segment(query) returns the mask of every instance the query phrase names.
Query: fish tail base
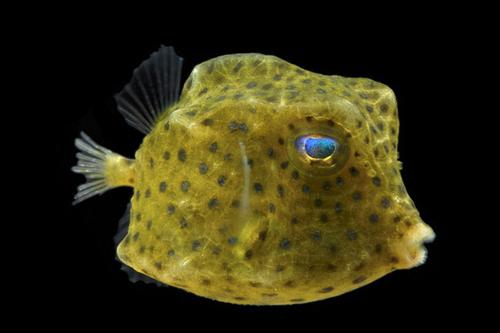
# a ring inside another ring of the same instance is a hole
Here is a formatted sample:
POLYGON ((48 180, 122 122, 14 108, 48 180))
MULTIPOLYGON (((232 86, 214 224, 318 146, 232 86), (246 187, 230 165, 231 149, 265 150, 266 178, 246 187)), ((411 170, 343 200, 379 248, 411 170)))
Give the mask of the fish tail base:
POLYGON ((100 195, 110 189, 119 186, 133 186, 134 178, 134 161, 123 157, 99 145, 95 142, 85 133, 81 131, 80 137, 75 139, 75 145, 79 150, 76 155, 78 160, 77 165, 73 166, 71 170, 76 173, 83 174, 86 178, 86 182, 77 187, 77 192, 74 197, 73 206, 93 196, 100 195))

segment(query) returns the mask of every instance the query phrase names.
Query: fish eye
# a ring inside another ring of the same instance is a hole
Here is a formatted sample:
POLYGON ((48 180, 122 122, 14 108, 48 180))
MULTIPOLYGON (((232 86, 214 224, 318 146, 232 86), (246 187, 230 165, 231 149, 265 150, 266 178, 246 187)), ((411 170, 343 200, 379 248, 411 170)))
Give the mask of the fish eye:
POLYGON ((313 134, 309 135, 305 135, 297 137, 295 141, 295 147, 299 154, 303 155, 303 158, 308 160, 312 164, 323 164, 327 166, 333 162, 333 156, 337 149, 338 144, 337 140, 331 137, 323 135, 317 134, 313 134))
POLYGON ((310 176, 326 176, 336 172, 344 166, 349 154, 349 148, 343 133, 320 129, 315 131, 303 131, 296 133, 288 139, 288 154, 290 159, 294 166, 304 173, 310 176))

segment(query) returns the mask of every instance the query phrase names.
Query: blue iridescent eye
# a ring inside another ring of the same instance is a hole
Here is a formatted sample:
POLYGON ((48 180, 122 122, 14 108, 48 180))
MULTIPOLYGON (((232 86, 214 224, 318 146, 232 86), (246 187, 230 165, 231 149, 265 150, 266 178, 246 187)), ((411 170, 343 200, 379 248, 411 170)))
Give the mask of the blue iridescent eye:
POLYGON ((314 137, 306 138, 305 147, 306 152, 310 157, 320 159, 325 158, 332 155, 335 150, 336 146, 336 142, 334 139, 327 137, 320 137, 318 138, 314 137))
POLYGON ((298 131, 289 137, 287 141, 287 150, 290 161, 300 172, 311 177, 327 176, 339 171, 344 167, 350 155, 350 150, 349 143, 346 139, 348 133, 339 127, 333 129, 324 127, 305 129, 298 131))
POLYGON ((332 138, 327 136, 317 135, 305 135, 297 138, 295 143, 296 147, 300 153, 306 153, 308 158, 315 159, 324 159, 329 157, 334 154, 337 149, 338 144, 336 140, 332 138))

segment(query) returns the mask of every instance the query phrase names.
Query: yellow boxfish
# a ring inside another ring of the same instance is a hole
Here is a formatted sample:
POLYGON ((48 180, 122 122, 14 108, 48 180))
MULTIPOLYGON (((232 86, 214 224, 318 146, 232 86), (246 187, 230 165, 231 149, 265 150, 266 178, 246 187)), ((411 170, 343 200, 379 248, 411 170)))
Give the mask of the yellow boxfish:
POLYGON ((134 192, 117 237, 117 256, 133 281, 141 280, 178 287, 195 294, 220 301, 241 304, 273 305, 311 302, 339 295, 367 284, 397 269, 407 269, 423 263, 427 257, 423 243, 433 239, 434 233, 422 220, 401 179, 397 148, 399 124, 395 94, 388 86, 366 78, 351 78, 313 73, 276 57, 254 53, 221 56, 196 65, 180 92, 181 60, 171 47, 162 47, 135 70, 131 81, 115 97, 118 109, 127 122, 146 135, 133 159, 127 159, 99 145, 83 132, 76 140, 78 164, 71 170, 86 176, 87 182, 79 186, 74 204, 118 186, 131 186, 134 192))

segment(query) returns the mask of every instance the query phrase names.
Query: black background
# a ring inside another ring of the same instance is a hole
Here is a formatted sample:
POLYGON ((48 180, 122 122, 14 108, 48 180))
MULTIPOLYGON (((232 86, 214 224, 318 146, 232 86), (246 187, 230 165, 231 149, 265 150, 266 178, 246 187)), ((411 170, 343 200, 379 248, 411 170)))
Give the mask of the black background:
POLYGON ((163 324, 166 331, 178 325, 237 330, 253 322, 265 330, 272 324, 282 329, 299 324, 309 329, 325 328, 333 331, 341 327, 353 328, 385 329, 402 327, 425 328, 433 323, 465 320, 470 303, 460 267, 466 253, 457 254, 458 236, 463 221, 449 214, 457 207, 450 195, 458 172, 448 167, 455 155, 456 145, 451 131, 461 124, 456 114, 463 111, 449 104, 450 94, 460 77, 456 73, 457 64, 449 59, 460 53, 462 46, 448 29, 408 29, 392 26, 354 30, 346 24, 342 33, 331 33, 324 29, 300 32, 279 28, 271 32, 261 29, 257 33, 248 32, 242 36, 229 28, 206 31, 202 29, 193 34, 166 23, 162 31, 154 33, 126 31, 120 26, 103 29, 78 29, 56 42, 54 55, 51 60, 59 69, 50 79, 56 88, 47 96, 57 101, 57 107, 47 120, 52 126, 48 137, 57 162, 55 168, 57 176, 51 200, 55 213, 50 250, 45 255, 51 263, 50 286, 43 290, 58 300, 57 313, 78 323, 105 321, 137 325, 163 324), (400 118, 400 159, 403 163, 402 175, 406 186, 424 221, 433 228, 437 236, 435 242, 428 245, 429 257, 425 264, 415 269, 394 272, 377 281, 350 293, 323 301, 301 305, 270 307, 242 306, 221 303, 199 297, 178 289, 130 283, 115 258, 114 233, 132 192, 127 188, 117 189, 73 207, 71 203, 77 185, 84 181, 82 176, 73 174, 68 170, 76 161, 73 140, 82 129, 101 145, 131 158, 142 140, 142 134, 127 126, 115 107, 113 96, 128 82, 134 68, 158 48, 160 44, 172 45, 184 60, 183 83, 195 64, 216 56, 231 53, 256 52, 275 55, 314 72, 355 77, 367 77, 389 85, 397 95, 400 118))

